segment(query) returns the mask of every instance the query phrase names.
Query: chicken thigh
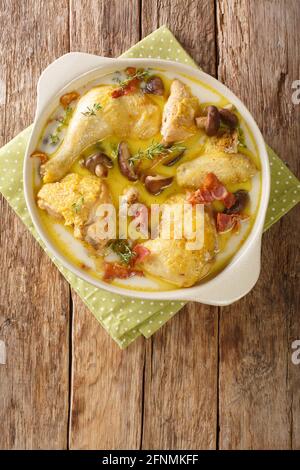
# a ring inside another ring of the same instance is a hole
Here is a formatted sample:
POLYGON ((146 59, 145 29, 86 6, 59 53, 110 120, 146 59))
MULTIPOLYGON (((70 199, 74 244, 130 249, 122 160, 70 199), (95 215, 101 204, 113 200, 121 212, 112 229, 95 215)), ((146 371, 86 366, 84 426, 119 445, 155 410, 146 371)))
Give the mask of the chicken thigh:
POLYGON ((66 176, 62 181, 54 183, 45 184, 40 190, 37 197, 38 206, 54 217, 63 220, 66 226, 74 226, 74 236, 79 239, 84 240, 99 250, 106 245, 107 240, 103 239, 98 231, 99 225, 99 217, 97 210, 101 204, 110 203, 111 199, 107 186, 101 179, 95 176, 82 176, 72 173, 66 176))
POLYGON ((171 86, 170 95, 164 109, 162 123, 161 133, 163 137, 163 142, 168 143, 184 140, 193 135, 197 131, 194 121, 196 112, 199 105, 198 101, 191 93, 188 87, 177 79, 172 82, 171 86))
POLYGON ((92 145, 110 135, 114 134, 123 139, 127 137, 146 139, 153 137, 159 132, 161 119, 160 108, 141 92, 137 92, 114 99, 111 95, 113 88, 112 86, 101 86, 92 89, 82 96, 78 103, 70 122, 64 140, 53 156, 48 162, 41 166, 41 174, 45 183, 48 183, 59 180, 66 174, 82 151, 89 146, 92 145))
POLYGON ((183 187, 198 188, 203 184, 205 178, 208 173, 214 173, 221 182, 225 185, 245 182, 255 175, 257 170, 253 162, 247 157, 241 154, 227 154, 205 154, 191 161, 182 164, 178 167, 176 175, 178 185, 183 187))
MULTIPOLYGON (((205 210, 202 222, 204 225, 204 238, 202 246, 197 249, 188 249, 188 240, 184 237, 177 239, 173 237, 166 239, 161 236, 163 227, 167 222, 165 214, 162 215, 160 237, 147 240, 143 245, 151 252, 141 264, 145 271, 166 281, 179 287, 188 287, 193 285, 208 274, 212 266, 211 262, 215 255, 217 247, 217 237, 214 222, 209 212, 205 210)), ((184 195, 176 195, 165 202, 171 206, 174 204, 179 204, 183 205, 186 201, 184 195)))

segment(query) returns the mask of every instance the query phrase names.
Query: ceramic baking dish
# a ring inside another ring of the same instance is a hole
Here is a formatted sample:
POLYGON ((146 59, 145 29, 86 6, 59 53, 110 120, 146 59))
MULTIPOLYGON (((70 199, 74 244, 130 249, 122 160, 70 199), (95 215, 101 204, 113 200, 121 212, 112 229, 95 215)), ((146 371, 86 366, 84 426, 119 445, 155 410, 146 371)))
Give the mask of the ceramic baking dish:
POLYGON ((133 297, 155 300, 173 300, 196 301, 206 304, 223 306, 230 304, 239 299, 249 292, 255 284, 259 276, 261 255, 261 240, 270 191, 270 172, 267 152, 263 138, 252 116, 243 104, 228 88, 212 77, 197 69, 174 62, 154 59, 110 59, 83 53, 69 53, 58 59, 47 67, 39 79, 37 90, 37 108, 31 136, 26 151, 24 163, 24 189, 27 206, 36 229, 46 246, 62 264, 76 275, 95 286, 117 294, 133 297), (230 102, 234 104, 247 123, 256 143, 261 164, 262 187, 258 213, 250 234, 244 243, 223 271, 212 279, 199 285, 187 288, 180 288, 175 290, 150 292, 125 289, 96 279, 83 270, 74 265, 62 255, 54 245, 41 224, 33 192, 33 159, 29 158, 37 145, 39 137, 47 118, 58 104, 60 96, 100 77, 119 69, 123 69, 130 66, 162 68, 168 71, 184 74, 198 79, 214 88, 226 97, 230 102))

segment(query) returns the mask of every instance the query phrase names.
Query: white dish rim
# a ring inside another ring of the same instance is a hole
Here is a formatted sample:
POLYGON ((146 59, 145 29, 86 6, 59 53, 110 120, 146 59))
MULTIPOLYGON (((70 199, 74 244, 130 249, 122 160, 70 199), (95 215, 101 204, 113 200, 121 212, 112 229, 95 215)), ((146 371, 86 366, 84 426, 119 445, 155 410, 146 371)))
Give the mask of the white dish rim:
POLYGON ((77 276, 98 288, 117 294, 140 299, 159 300, 192 300, 213 305, 227 305, 239 299, 252 289, 259 275, 260 267, 260 244, 270 192, 270 171, 267 150, 261 133, 252 115, 241 101, 224 85, 213 77, 198 69, 180 63, 158 59, 108 59, 87 54, 71 53, 62 57, 49 66, 42 75, 38 87, 38 99, 37 110, 32 132, 25 154, 23 175, 25 199, 31 217, 38 233, 47 248, 61 264, 77 276), (39 122, 50 113, 47 109, 54 107, 54 102, 58 100, 60 96, 76 87, 76 83, 83 79, 88 83, 92 80, 88 78, 96 74, 103 75, 109 73, 111 69, 117 70, 128 66, 164 68, 196 78, 213 87, 227 98, 235 105, 249 126, 254 137, 259 153, 261 165, 261 193, 259 207, 255 222, 249 234, 241 247, 224 269, 212 279, 201 284, 190 287, 164 291, 146 291, 123 288, 97 279, 90 275, 71 263, 54 245, 44 229, 39 219, 35 201, 32 192, 32 177, 29 159, 39 137, 40 127, 39 122), (86 71, 66 83, 65 76, 63 85, 59 88, 59 77, 54 77, 53 73, 57 74, 64 58, 74 56, 94 58, 100 61, 98 66, 92 67, 90 61, 86 71), (241 270, 241 277, 240 281, 242 285, 238 289, 233 285, 231 290, 228 294, 228 285, 230 279, 234 282, 238 268, 243 263, 248 265, 249 280, 245 279, 245 269, 241 270), (43 96, 43 88, 45 81, 51 79, 51 73, 58 86, 56 93, 43 96), (213 292, 214 288, 218 291, 218 295, 214 298, 213 292), (220 292, 223 283, 227 285, 224 289, 224 293, 220 292))

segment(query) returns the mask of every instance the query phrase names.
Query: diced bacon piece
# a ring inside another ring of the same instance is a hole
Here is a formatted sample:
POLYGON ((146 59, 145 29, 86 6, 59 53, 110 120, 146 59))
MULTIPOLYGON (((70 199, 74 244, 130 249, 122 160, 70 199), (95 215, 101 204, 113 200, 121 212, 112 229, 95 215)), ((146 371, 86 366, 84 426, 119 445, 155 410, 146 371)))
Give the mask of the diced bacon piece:
POLYGON ((230 208, 234 204, 236 200, 234 194, 228 192, 224 185, 220 182, 214 173, 208 173, 201 188, 194 192, 190 198, 189 197, 189 201, 193 204, 197 203, 208 204, 216 200, 222 201, 226 208, 230 208))
POLYGON ((218 213, 217 216, 217 231, 220 233, 224 233, 228 231, 232 230, 235 224, 235 218, 232 217, 232 215, 228 215, 223 213, 218 213))
POLYGON ((136 264, 142 262, 146 257, 150 255, 150 250, 142 245, 137 244, 133 249, 133 252, 137 255, 135 259, 134 260, 134 264, 136 264))
POLYGON ((121 265, 117 263, 110 263, 106 262, 104 265, 104 274, 103 279, 106 280, 112 280, 116 278, 122 279, 126 279, 132 277, 136 275, 143 276, 143 272, 141 271, 132 269, 130 266, 121 265))
POLYGON ((118 88, 114 90, 113 90, 111 95, 113 99, 114 97, 115 99, 120 97, 124 95, 124 89, 122 88, 118 88))
POLYGON ((126 95, 135 92, 138 86, 139 82, 140 81, 136 78, 135 78, 131 80, 124 89, 124 95, 126 95))
POLYGON ((216 222, 217 230, 220 233, 224 233, 229 231, 233 229, 237 231, 239 231, 241 221, 249 219, 247 215, 239 214, 232 214, 218 213, 216 222))
POLYGON ((208 173, 205 178, 203 185, 204 188, 209 190, 212 191, 222 184, 220 182, 214 173, 208 173))
POLYGON ((198 189, 188 198, 188 202, 189 202, 192 204, 209 204, 214 201, 214 198, 209 190, 203 189, 198 189))
POLYGON ((236 202, 236 198, 233 193, 227 192, 227 194, 222 200, 223 203, 227 209, 231 208, 235 203, 236 202))
POLYGON ((139 80, 138 78, 134 78, 128 82, 126 86, 122 86, 113 90, 111 94, 112 98, 118 98, 122 96, 127 95, 136 91, 137 87, 138 89, 139 80))
POLYGON ((219 200, 221 201, 225 199, 228 194, 228 192, 224 186, 221 185, 211 190, 211 193, 212 195, 215 200, 219 200))
POLYGON ((127 67, 126 70, 127 75, 128 75, 132 76, 136 74, 136 68, 134 67, 127 67))

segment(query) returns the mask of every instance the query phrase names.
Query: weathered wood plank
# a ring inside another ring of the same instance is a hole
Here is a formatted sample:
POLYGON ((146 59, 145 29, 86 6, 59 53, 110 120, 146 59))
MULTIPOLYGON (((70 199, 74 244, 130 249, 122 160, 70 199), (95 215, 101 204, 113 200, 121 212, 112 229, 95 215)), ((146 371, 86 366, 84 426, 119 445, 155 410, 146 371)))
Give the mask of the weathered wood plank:
MULTIPOLYGON (((73 321, 73 369, 70 435, 70 447, 74 449, 83 448, 130 449, 139 448, 141 437, 142 390, 142 379, 144 360, 144 340, 139 340, 126 351, 121 351, 99 324, 77 296, 73 293, 74 316, 73 321)), ((72 49, 102 55, 117 56, 139 40, 139 1, 88 1, 84 2, 78 1, 71 1, 70 36, 72 49)))
MULTIPOLYGON (((218 328, 218 309, 191 303, 147 343, 146 356, 143 431, 143 448, 150 449, 212 449, 216 447, 217 424, 217 360, 218 328)), ((142 5, 142 31, 144 36, 163 24, 167 25, 203 69, 213 74, 215 72, 214 5, 210 0, 201 2, 189 1, 160 1, 152 2, 143 0, 142 5), (183 15, 183 11, 188 13, 183 15)))
POLYGON ((141 0, 142 36, 144 37, 160 26, 166 24, 185 49, 201 67, 206 72, 215 75, 216 69, 215 24, 214 11, 214 0, 141 0))
POLYGON ((216 449, 217 421, 217 360, 218 326, 217 310, 194 303, 190 304, 178 314, 147 343, 145 376, 143 448, 148 449, 216 449))
MULTIPOLYGON (((258 283, 252 293, 232 307, 222 310, 220 325, 220 448, 300 448, 299 426, 300 406, 299 367, 291 363, 291 344, 299 332, 300 321, 299 312, 299 292, 296 282, 298 251, 296 236, 299 231, 299 209, 293 211, 264 236, 263 247, 262 272, 258 283)), ((218 75, 248 106, 261 128, 266 139, 290 166, 299 175, 300 115, 300 106, 293 105, 291 98, 293 80, 299 79, 300 34, 299 30, 300 6, 299 1, 271 1, 257 2, 220 0, 218 11, 218 41, 220 56, 218 75)))
MULTIPOLYGON (((68 371, 69 287, 52 263, 3 199, 1 207, 0 296, 0 339, 5 342, 7 350, 6 365, 0 365, 0 420, 1 424, 0 449, 65 448, 67 444, 68 400, 68 371)), ((35 109, 36 84, 40 73, 52 60, 68 50, 68 2, 63 0, 34 2, 29 0, 20 2, 0 1, 0 69, 1 143, 8 141, 32 121, 35 109), (59 11, 59 17, 53 13, 59 11)))

